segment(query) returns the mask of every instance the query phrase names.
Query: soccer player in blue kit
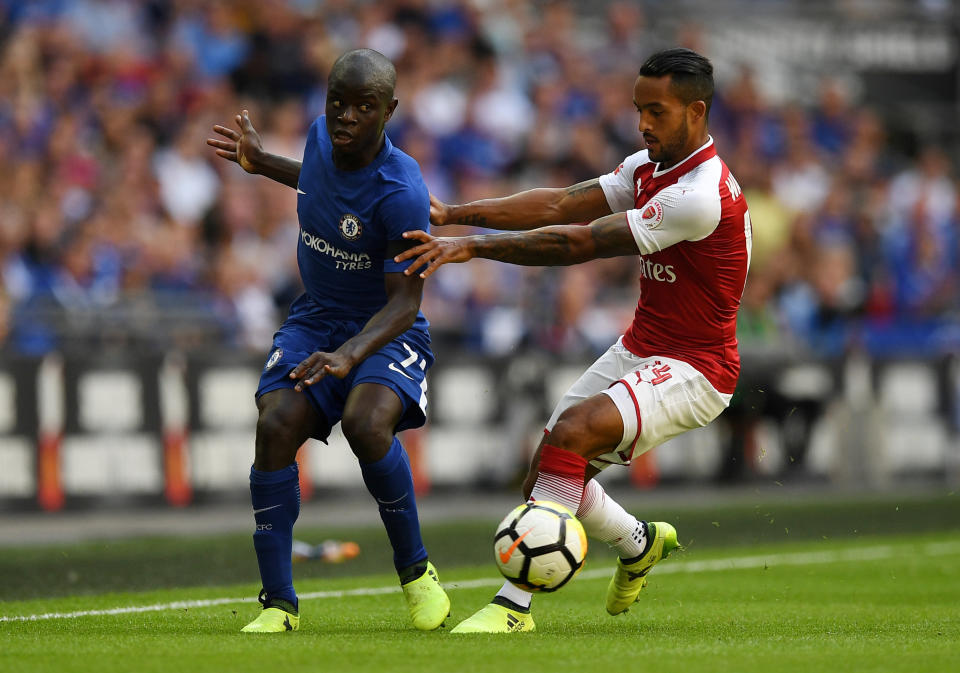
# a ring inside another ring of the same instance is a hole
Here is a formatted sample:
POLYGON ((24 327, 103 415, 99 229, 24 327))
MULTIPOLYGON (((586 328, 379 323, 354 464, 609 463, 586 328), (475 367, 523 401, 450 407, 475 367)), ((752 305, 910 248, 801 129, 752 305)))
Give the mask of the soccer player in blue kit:
POLYGON ((222 138, 207 140, 220 157, 239 163, 247 172, 263 175, 297 189, 299 223, 298 264, 306 291, 291 304, 289 315, 276 334, 255 395, 259 412, 250 482, 256 526, 254 541, 262 583, 260 614, 243 632, 282 632, 299 628, 299 606, 292 580, 292 529, 301 508, 296 451, 310 436, 324 441, 337 421, 360 464, 365 485, 376 500, 394 553, 394 561, 414 626, 421 630, 436 630, 448 616, 450 604, 422 542, 409 460, 395 432, 425 423, 426 371, 433 362, 427 321, 420 310, 423 281, 416 275, 402 274, 409 263, 394 263, 393 257, 411 245, 402 238, 402 232, 429 226, 429 196, 416 161, 393 146, 383 129, 399 102, 393 97, 397 71, 381 53, 362 48, 342 55, 331 68, 324 114, 311 125, 302 162, 265 152, 246 110, 235 118, 239 131, 218 125, 213 128, 222 138))

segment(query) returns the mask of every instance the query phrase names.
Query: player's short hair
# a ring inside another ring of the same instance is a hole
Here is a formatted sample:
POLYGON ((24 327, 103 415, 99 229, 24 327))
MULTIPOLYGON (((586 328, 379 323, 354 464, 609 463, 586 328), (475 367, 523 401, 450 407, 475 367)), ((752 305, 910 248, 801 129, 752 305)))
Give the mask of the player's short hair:
POLYGON ((334 63, 331 69, 329 79, 333 80, 338 79, 350 69, 359 69, 366 81, 380 91, 387 101, 393 98, 397 75, 395 66, 385 55, 373 49, 363 48, 349 51, 341 55, 334 63))
POLYGON ((713 67, 709 59, 688 48, 677 47, 656 52, 649 57, 640 68, 639 75, 647 77, 656 77, 671 76, 671 85, 684 103, 688 104, 698 100, 704 101, 708 116, 714 92, 713 67))

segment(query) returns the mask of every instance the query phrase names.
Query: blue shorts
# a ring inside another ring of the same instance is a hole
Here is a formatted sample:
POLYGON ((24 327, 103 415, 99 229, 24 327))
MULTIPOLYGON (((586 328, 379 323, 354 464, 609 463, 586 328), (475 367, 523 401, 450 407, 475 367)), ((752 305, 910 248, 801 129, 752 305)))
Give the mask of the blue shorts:
MULTIPOLYGON (((386 386, 395 392, 403 404, 403 412, 394 432, 422 426, 426 419, 426 372, 435 360, 429 345, 429 335, 424 332, 412 330, 401 335, 361 362, 343 379, 328 375, 315 384, 305 387, 303 392, 324 421, 323 427, 314 437, 325 442, 333 426, 341 420, 348 393, 360 383, 376 383, 386 386)), ((289 378, 289 373, 302 361, 315 351, 332 352, 362 329, 363 323, 291 316, 274 335, 273 345, 261 375, 256 397, 281 388, 294 388, 298 381, 289 378)))

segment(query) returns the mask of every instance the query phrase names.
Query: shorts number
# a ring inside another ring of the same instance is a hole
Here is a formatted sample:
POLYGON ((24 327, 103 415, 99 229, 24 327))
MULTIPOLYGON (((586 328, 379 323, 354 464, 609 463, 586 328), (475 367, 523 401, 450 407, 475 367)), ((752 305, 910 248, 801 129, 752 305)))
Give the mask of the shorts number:
POLYGON ((643 377, 641 375, 641 371, 645 371, 648 369, 653 372, 653 377, 648 382, 652 385, 656 385, 664 382, 672 378, 672 374, 670 373, 670 366, 657 362, 653 365, 649 365, 642 370, 634 372, 637 378, 637 382, 640 383, 644 381, 643 377))

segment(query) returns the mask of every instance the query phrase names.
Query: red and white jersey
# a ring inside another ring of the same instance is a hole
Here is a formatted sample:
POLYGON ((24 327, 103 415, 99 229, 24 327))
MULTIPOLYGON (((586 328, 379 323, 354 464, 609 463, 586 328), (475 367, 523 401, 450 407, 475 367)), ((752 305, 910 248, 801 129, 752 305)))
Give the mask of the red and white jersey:
POLYGON ((736 318, 750 260, 752 237, 747 203, 737 182, 717 153, 711 137, 701 148, 671 168, 658 170, 659 163, 651 162, 645 149, 630 156, 613 172, 598 179, 613 212, 626 211, 626 218, 640 251, 641 293, 633 323, 623 337, 623 344, 634 354, 644 357, 659 355, 685 361, 697 368, 720 393, 733 394, 739 373, 740 364, 736 336, 736 318))

